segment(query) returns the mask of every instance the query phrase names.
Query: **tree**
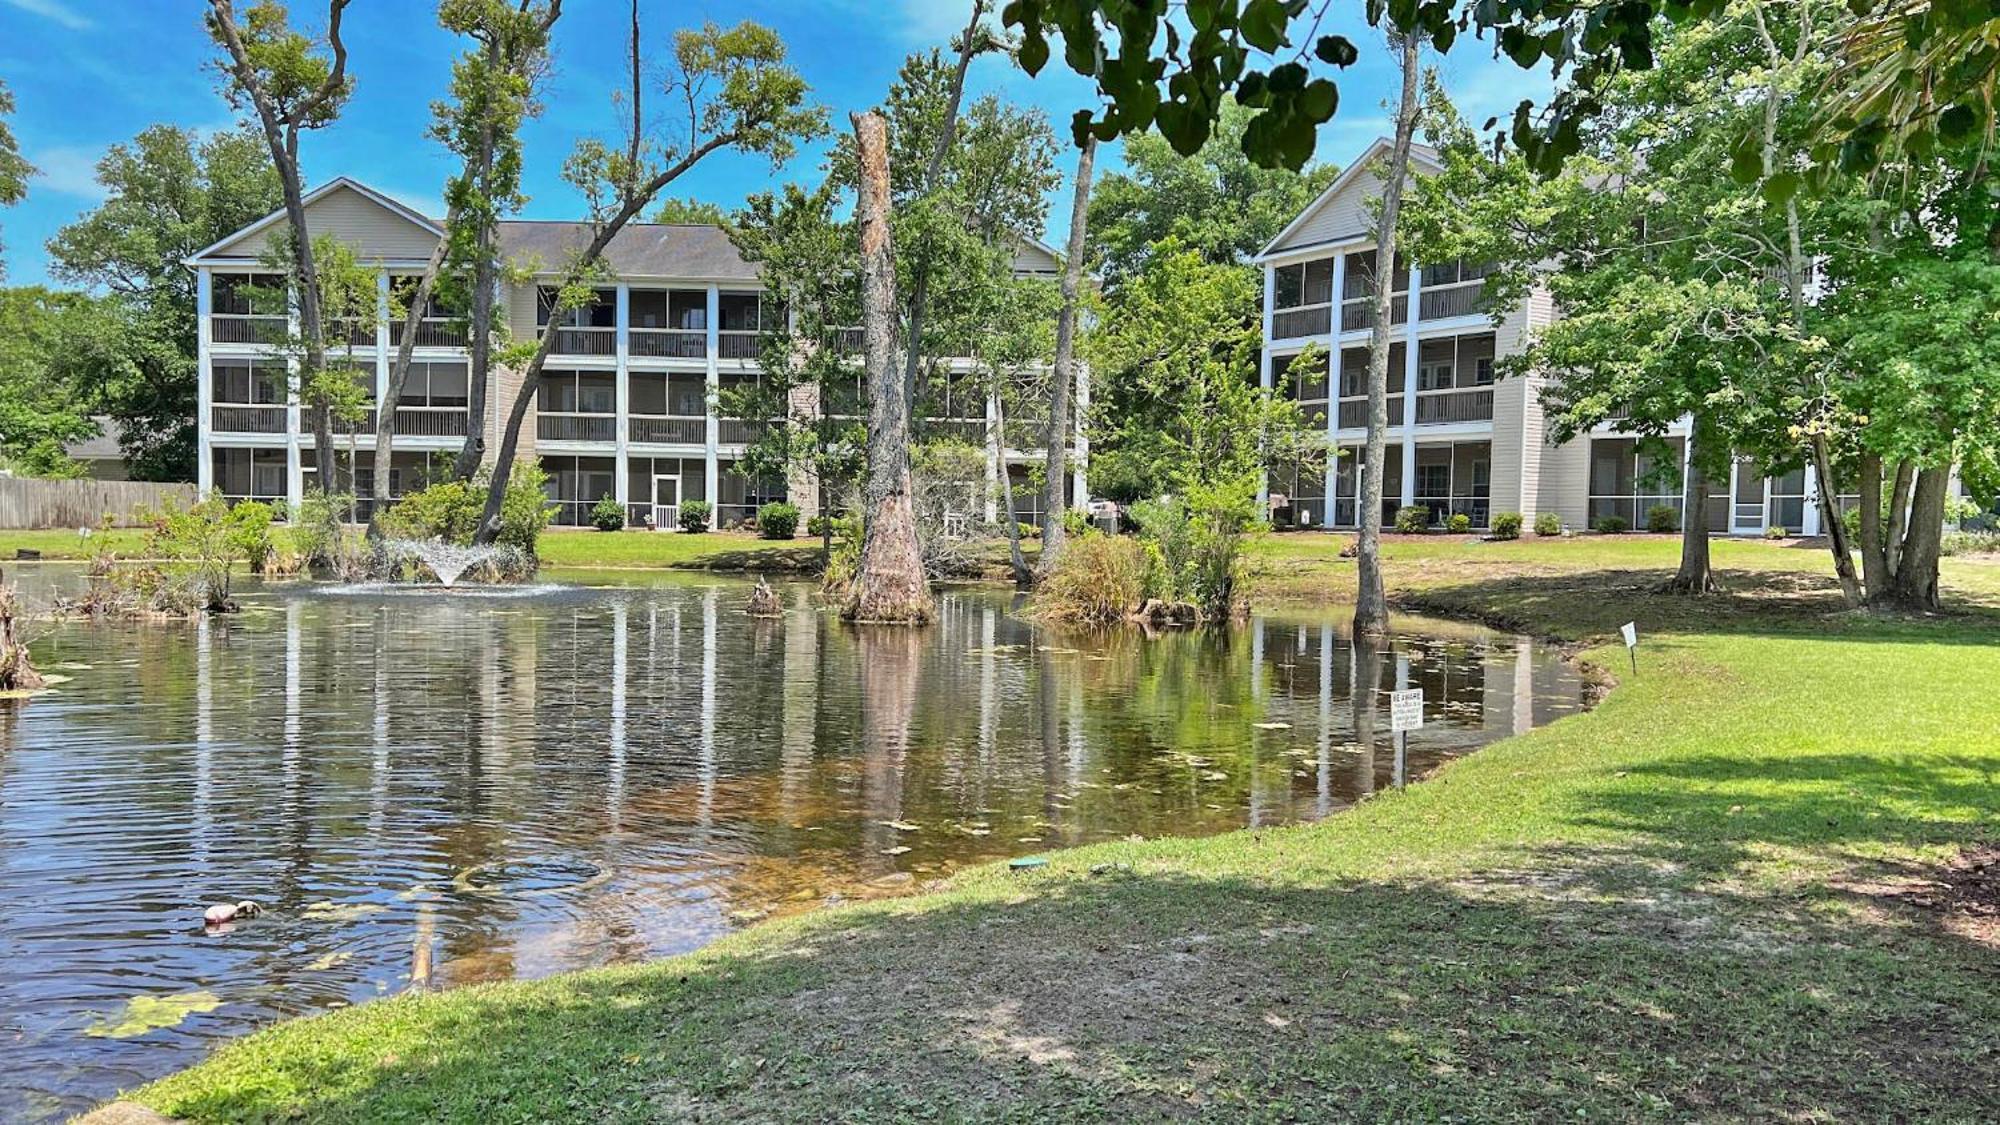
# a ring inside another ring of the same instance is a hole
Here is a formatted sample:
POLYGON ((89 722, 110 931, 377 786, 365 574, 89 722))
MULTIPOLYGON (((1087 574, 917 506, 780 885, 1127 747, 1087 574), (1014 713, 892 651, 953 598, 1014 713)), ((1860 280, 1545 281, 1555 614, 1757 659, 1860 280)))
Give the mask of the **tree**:
MULTIPOLYGON (((519 133, 523 121, 541 112, 535 91, 549 64, 549 33, 561 14, 561 0, 440 0, 439 24, 472 40, 472 45, 454 64, 450 101, 434 103, 430 135, 460 159, 460 170, 446 182, 446 250, 437 287, 443 306, 466 311, 469 352, 468 418, 484 419, 497 333, 495 302, 500 280, 499 223, 527 203, 521 188, 523 153, 519 133)), ((469 481, 483 459, 485 427, 474 421, 452 467, 455 478, 469 481)), ((407 370, 407 361, 399 356, 399 370, 407 370)))
MULTIPOLYGON (((680 102, 687 115, 675 139, 661 142, 647 126, 642 103, 638 6, 633 0, 629 54, 633 62, 627 105, 631 114, 621 150, 594 139, 581 140, 565 165, 565 177, 588 201, 590 240, 559 268, 552 320, 593 300, 593 283, 603 274, 603 254, 615 235, 653 204, 665 188, 712 153, 725 148, 766 156, 776 166, 791 156, 799 142, 825 133, 825 111, 808 104, 804 80, 785 63, 785 46, 773 31, 747 20, 727 30, 711 24, 678 32, 663 92, 680 102)), ((523 423, 538 394, 540 373, 559 334, 551 329, 537 343, 521 348, 522 383, 506 417, 476 543, 492 544, 502 529, 502 512, 523 423)))
POLYGON ((379 413, 373 475, 374 502, 369 535, 378 537, 388 507, 396 414, 412 360, 420 320, 441 296, 441 305, 467 310, 469 372, 466 437, 452 468, 455 479, 470 480, 483 457, 486 402, 496 340, 495 303, 499 277, 499 221, 526 204, 521 188, 522 151, 519 132, 523 120, 539 111, 534 90, 547 65, 549 34, 561 11, 561 0, 514 5, 498 0, 444 0, 439 9, 440 24, 474 41, 454 64, 451 100, 434 103, 430 135, 461 159, 460 170, 445 183, 445 230, 424 271, 407 295, 407 327, 391 365, 379 413))
POLYGON ((1261 167, 1247 157, 1240 146, 1254 112, 1231 99, 1224 105, 1212 134, 1195 154, 1183 156, 1158 135, 1142 134, 1129 137, 1124 146, 1124 169, 1104 176, 1091 195, 1088 225, 1093 262, 1102 270, 1104 287, 1112 290, 1143 267, 1153 247, 1172 237, 1180 247, 1199 251, 1205 260, 1220 264, 1245 262, 1259 252, 1331 182, 1338 170, 1330 164, 1312 163, 1299 172, 1261 167))
POLYGON ((98 428, 88 409, 93 400, 88 383, 99 368, 124 362, 116 347, 118 324, 116 307, 86 294, 55 291, 42 287, 0 289, 0 463, 23 475, 64 477, 81 475, 84 467, 67 455, 64 445, 95 434, 98 428))
MULTIPOLYGON (((2000 100, 2000 11, 1989 4, 1916 0, 1885 0, 1865 6, 1868 11, 1844 31, 1838 49, 1839 65, 1825 82, 1814 156, 1820 172, 1862 173, 1969 143, 1990 145, 1994 136, 1996 100, 2000 100)), ((2000 211, 1988 227, 1989 246, 2000 249, 2000 211)))
POLYGON ((648 221, 659 224, 713 226, 727 229, 730 222, 730 215, 724 208, 713 202, 692 197, 663 199, 648 221))
MULTIPOLYGON (((21 156, 17 142, 6 119, 15 109, 14 99, 4 83, 0 83, 0 206, 10 206, 25 197, 27 182, 36 170, 21 156)), ((5 277, 4 259, 0 259, 0 279, 5 277)), ((4 251, 4 243, 0 243, 0 251, 4 251)))
POLYGON ((909 442, 909 400, 896 362, 896 266, 891 248, 889 155, 886 120, 878 110, 852 115, 858 182, 856 221, 860 251, 864 362, 869 386, 868 443, 862 554, 852 599, 843 612, 849 620, 895 624, 926 624, 935 614, 915 527, 909 442))
POLYGON ((329 0, 325 56, 311 37, 290 27, 287 9, 279 0, 259 0, 238 19, 232 0, 211 0, 206 22, 212 38, 224 48, 224 93, 233 108, 252 110, 264 135, 281 186, 289 233, 290 269, 299 336, 303 343, 299 377, 303 401, 311 410, 319 488, 337 490, 330 401, 308 396, 304 388, 329 385, 316 378, 325 368, 325 327, 319 302, 320 287, 312 237, 307 223, 299 150, 300 132, 326 127, 336 119, 353 87, 346 73, 347 52, 340 33, 347 0, 329 0))
POLYGON ((1378 171, 1382 184, 1376 234, 1372 296, 1372 327, 1368 368, 1368 413, 1365 462, 1362 468, 1357 546, 1358 582, 1354 627, 1356 634, 1379 634, 1388 632, 1388 612, 1380 564, 1380 542, 1388 418, 1387 383, 1399 209, 1409 172, 1409 154, 1419 114, 1419 39, 1407 33, 1392 41, 1400 60, 1401 90, 1395 117, 1395 133, 1386 168, 1378 171))
POLYGON ((1075 381, 1075 344, 1079 315, 1092 173, 1096 143, 1091 137, 1082 146, 1074 179, 1070 230, 1064 263, 1051 387, 1046 466, 1046 500, 1044 509, 1049 515, 1044 531, 1039 567, 1045 575, 1056 565, 1065 546, 1065 483, 1069 442, 1074 431, 1071 391, 1075 381))
POLYGON ((198 369, 196 278, 184 262, 196 253, 281 206, 281 188, 261 136, 248 130, 221 131, 202 141, 190 130, 155 124, 123 144, 113 144, 98 162, 95 179, 107 191, 104 203, 58 231, 47 243, 52 273, 63 280, 104 290, 116 316, 114 335, 122 361, 100 367, 89 388, 95 407, 119 422, 122 452, 134 480, 193 480, 197 450, 199 381, 207 375, 198 369))

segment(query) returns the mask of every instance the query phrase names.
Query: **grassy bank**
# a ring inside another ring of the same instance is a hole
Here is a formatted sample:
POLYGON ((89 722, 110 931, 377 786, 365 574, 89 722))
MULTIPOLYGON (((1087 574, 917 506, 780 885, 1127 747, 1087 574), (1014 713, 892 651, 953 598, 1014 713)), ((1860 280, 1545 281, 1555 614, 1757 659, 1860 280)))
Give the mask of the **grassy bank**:
MULTIPOLYGON (((712 567, 755 569, 771 566, 805 565, 806 556, 818 553, 816 540, 771 541, 749 534, 722 531, 698 535, 636 531, 610 533, 552 528, 541 537, 540 550, 545 565, 561 568, 604 568, 629 569, 712 567)), ((45 560, 88 560, 105 553, 130 560, 146 556, 146 533, 137 529, 113 529, 82 537, 74 530, 48 530, 0 531, 0 565, 13 559, 18 549, 37 551, 45 560)), ((282 527, 275 530, 281 547, 289 548, 287 533, 282 527)))
MULTIPOLYGON (((199 1120, 1124 1120, 1216 1115, 1234 1120, 1729 1118, 1992 1120, 2000 1116, 2000 933, 1931 880, 1961 847, 2000 837, 2000 729, 1985 715, 2000 672, 2000 630, 1990 616, 1899 623, 1825 612, 1823 581, 1776 546, 1724 546, 1728 598, 1691 614, 1643 592, 1672 550, 1636 539, 1504 546, 1439 539, 1393 545, 1391 575, 1402 600, 1509 619, 1538 633, 1584 637, 1636 615, 1648 633, 1641 666, 1598 709, 1459 760, 1424 785, 1375 799, 1317 826, 1081 848, 1030 874, 974 870, 933 894, 831 910, 757 927, 692 956, 641 966, 380 1002, 262 1032, 137 1095, 162 1111, 199 1120)), ((1258 544, 1254 585, 1311 599, 1344 593, 1335 541, 1301 535, 1258 544)), ((1984 575, 1953 566, 1954 589, 1987 599, 1984 575)))

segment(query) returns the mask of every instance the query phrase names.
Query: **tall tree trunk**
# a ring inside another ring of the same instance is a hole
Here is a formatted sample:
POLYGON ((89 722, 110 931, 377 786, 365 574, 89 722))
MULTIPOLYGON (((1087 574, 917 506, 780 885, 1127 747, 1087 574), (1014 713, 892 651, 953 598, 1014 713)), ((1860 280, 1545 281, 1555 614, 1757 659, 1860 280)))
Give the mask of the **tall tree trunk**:
MULTIPOLYGON (((1035 573, 1026 562, 1021 544, 1020 524, 1014 513, 1014 495, 1008 466, 1003 462, 1006 446, 1003 396, 996 393, 994 400, 995 427, 992 445, 995 457, 1000 460, 999 473, 1002 495, 1001 500, 1009 547, 1010 566, 1014 583, 1018 589, 1030 589, 1035 582, 1035 573)), ((1048 528, 1060 522, 1047 519, 1043 533, 1043 552, 1046 559, 1050 532, 1048 528)))
POLYGON ((1882 521, 1882 465, 1879 453, 1863 452, 1859 460, 1860 490, 1860 543, 1863 560, 1864 591, 1871 604, 1882 597, 1888 588, 1889 573, 1882 521))
POLYGON ((1884 603, 1885 607, 1914 612, 1929 612, 1939 609, 1939 563, 1942 533, 1950 475, 1949 468, 1925 468, 1917 472, 1911 497, 1908 527, 1904 537, 1900 561, 1884 603))
POLYGON ((1710 533, 1708 525, 1708 506, 1711 487, 1705 468, 1713 435, 1711 426, 1698 416, 1690 431, 1682 517, 1682 549, 1679 570, 1665 588, 1665 592, 1690 596, 1706 596, 1716 591, 1711 564, 1710 533))
POLYGON ((1811 458, 1815 469, 1818 501, 1822 522, 1828 535, 1836 573, 1846 602, 1851 606, 1858 606, 1864 603, 1863 587, 1855 567, 1852 546, 1838 508, 1838 482, 1826 440, 1823 435, 1815 434, 1810 443, 1811 458))
MULTIPOLYGON (((468 316, 469 356, 467 433, 451 469, 455 480, 470 480, 478 469, 485 451, 485 421, 491 366, 494 301, 497 285, 497 221, 492 213, 479 215, 471 273, 468 316)), ((490 179, 493 163, 494 135, 490 116, 482 127, 475 159, 479 163, 471 178, 480 187, 479 196, 490 200, 490 179)), ((488 50, 489 59, 497 62, 500 55, 497 38, 488 50)))
POLYGON ((368 531, 369 539, 379 542, 383 538, 382 523, 391 498, 390 482, 397 411, 410 368, 422 315, 427 308, 446 253, 448 236, 441 237, 411 298, 410 308, 405 312, 403 338, 392 362, 382 400, 379 404, 373 455, 372 508, 368 531))
POLYGON ((1368 370, 1368 424, 1360 503, 1360 529, 1357 547, 1357 590, 1353 630, 1358 634, 1385 634, 1389 621, 1380 558, 1380 545, 1388 421, 1387 386, 1396 249, 1396 229, 1417 113, 1419 41, 1415 35, 1402 35, 1398 41, 1402 82, 1394 139, 1383 189, 1374 265, 1373 321, 1368 370))
POLYGON ((1075 343, 1086 242, 1087 213, 1097 139, 1088 137, 1078 159, 1064 271, 1052 377, 1051 404, 1046 463, 1046 520, 1038 569, 1044 576, 1053 570, 1066 544, 1066 529, 1062 517, 1066 512, 1067 452, 1076 427, 1072 421, 1072 390, 1075 379, 1075 343))
POLYGON ((924 625, 932 619, 933 605, 923 568, 913 508, 908 409, 897 364, 895 275, 889 218, 890 196, 886 122, 878 111, 852 115, 859 169, 857 205, 861 267, 865 362, 870 384, 863 547, 853 598, 843 614, 852 621, 924 625))

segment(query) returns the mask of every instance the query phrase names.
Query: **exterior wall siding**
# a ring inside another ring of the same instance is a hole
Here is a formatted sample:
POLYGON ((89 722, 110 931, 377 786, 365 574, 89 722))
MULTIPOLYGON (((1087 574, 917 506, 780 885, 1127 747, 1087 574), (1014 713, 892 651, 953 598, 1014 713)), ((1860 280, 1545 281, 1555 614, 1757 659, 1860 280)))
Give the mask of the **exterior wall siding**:
MULTIPOLYGON (((427 260, 437 243, 435 235, 355 191, 340 188, 307 205, 307 223, 314 236, 329 235, 353 247, 362 259, 427 260)), ((227 244, 216 251, 217 256, 257 259, 267 253, 272 235, 285 228, 281 222, 227 244)))

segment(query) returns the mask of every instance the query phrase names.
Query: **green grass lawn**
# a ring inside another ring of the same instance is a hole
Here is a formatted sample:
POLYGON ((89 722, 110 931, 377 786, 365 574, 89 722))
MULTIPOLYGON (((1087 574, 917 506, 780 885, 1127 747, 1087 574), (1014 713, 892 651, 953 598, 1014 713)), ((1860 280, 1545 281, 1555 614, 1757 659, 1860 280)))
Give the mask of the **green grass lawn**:
MULTIPOLYGON (((697 535, 635 531, 610 533, 552 528, 541 538, 540 551, 545 565, 560 568, 635 568, 735 566, 756 567, 762 560, 746 557, 750 552, 790 551, 790 558, 817 552, 817 540, 768 541, 751 534, 718 532, 697 535)), ((108 551, 119 558, 139 558, 146 553, 145 531, 137 529, 99 530, 86 539, 70 529, 0 531, 0 565, 14 557, 17 549, 32 549, 48 560, 88 560, 108 551)), ((287 533, 280 527, 276 533, 282 538, 287 533)))
MULTIPOLYGON (((1031 874, 975 869, 930 894, 833 909, 758 926, 693 955, 652 964, 385 1001, 277 1027, 221 1049, 206 1065, 138 1091, 141 1102, 198 1121, 833 1120, 1846 1119, 1972 1121, 2000 1120, 2000 931, 1991 919, 1924 904, 1937 865, 1968 845, 2000 839, 2000 726, 1989 719, 2000 668, 2000 624, 1982 611, 1917 622, 1827 612, 1823 558, 1758 543, 1719 546, 1728 594, 1711 609, 1679 612, 1644 590, 1672 560, 1671 543, 1638 538, 1502 545, 1441 539, 1392 544, 1389 573, 1400 600, 1501 617, 1541 634, 1588 637, 1635 615, 1647 631, 1640 664, 1598 708, 1458 760, 1429 780, 1313 826, 1079 848, 1031 874)), ((1258 543, 1253 589, 1311 600, 1344 594, 1335 539, 1286 535, 1258 543)), ((1953 564, 1953 593, 1992 605, 1994 588, 1953 564)), ((1624 653, 1596 647, 1581 658, 1622 669, 1624 653)))

